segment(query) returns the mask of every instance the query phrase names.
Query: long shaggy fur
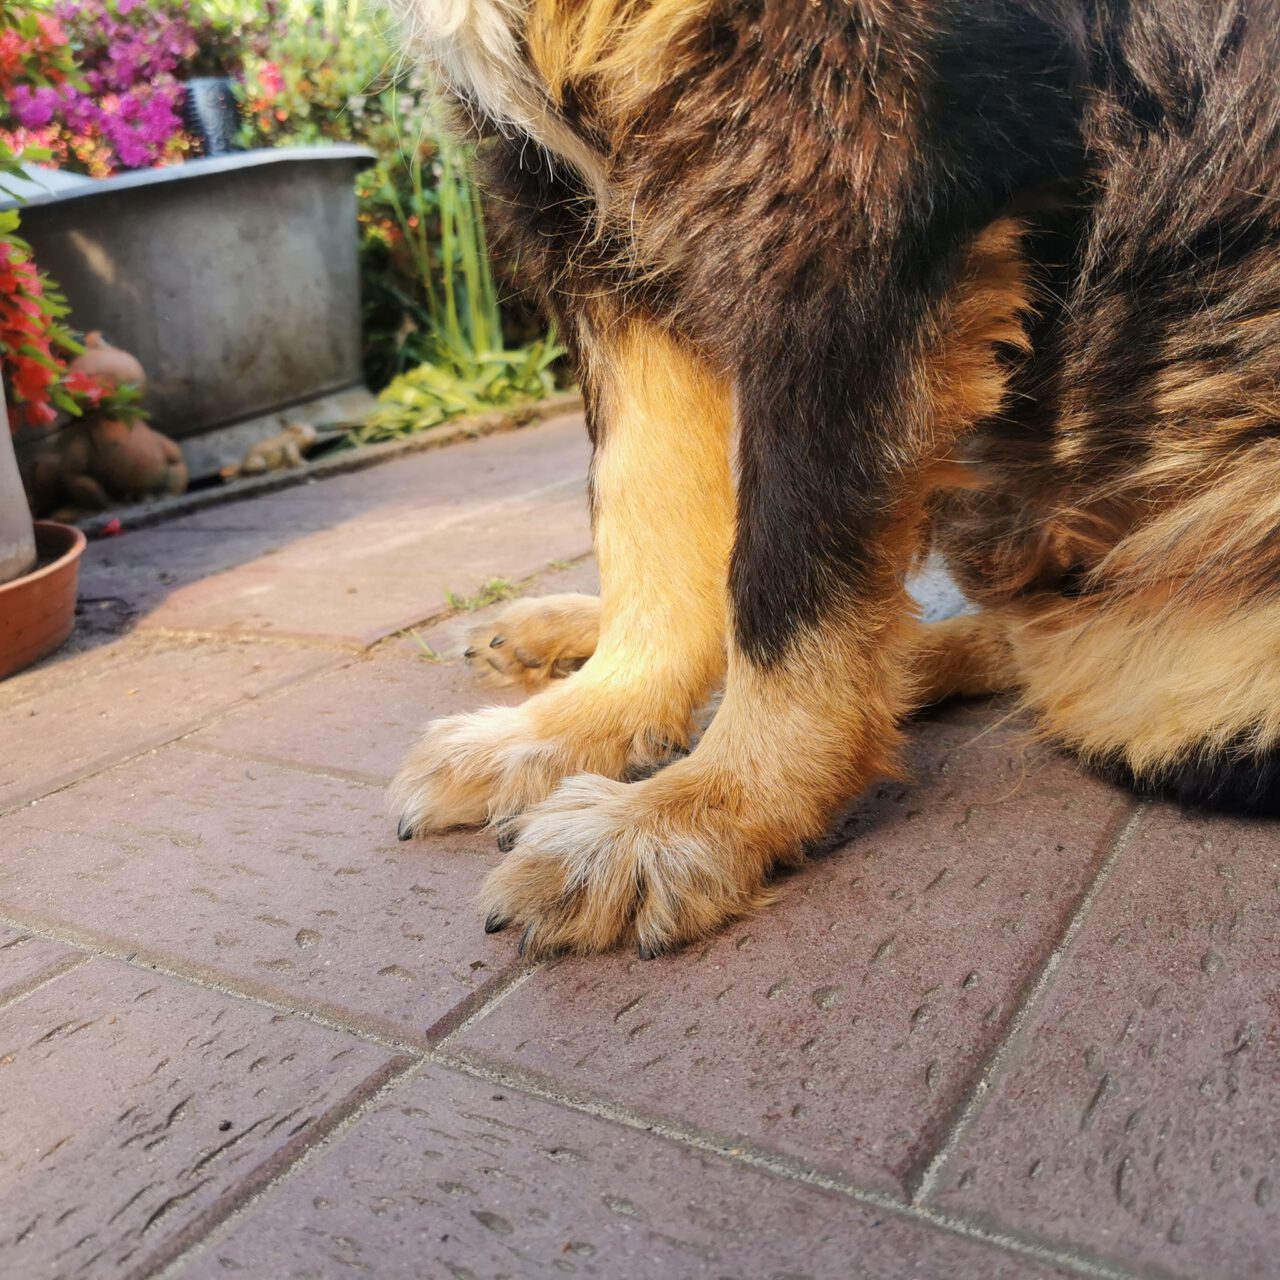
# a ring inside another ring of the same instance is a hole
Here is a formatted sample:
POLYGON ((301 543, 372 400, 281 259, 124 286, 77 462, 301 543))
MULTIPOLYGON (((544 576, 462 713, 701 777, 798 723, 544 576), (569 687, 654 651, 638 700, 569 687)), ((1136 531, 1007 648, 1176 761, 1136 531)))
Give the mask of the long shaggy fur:
MULTIPOLYGON (((850 793, 893 764, 898 722, 911 707, 957 692, 1017 689, 1047 736, 1140 788, 1265 813, 1280 801, 1280 0, 401 0, 480 138, 484 177, 509 255, 555 315, 580 365, 596 449, 594 504, 603 583, 596 648, 582 669, 512 714, 435 728, 396 785, 411 830, 526 810, 515 850, 485 891, 494 921, 520 921, 529 947, 590 950, 638 937, 647 953, 696 935, 762 899, 770 867, 792 859, 850 793), (984 612, 932 632, 916 627, 902 585, 907 570, 934 544, 984 612), (723 674, 724 702, 694 752, 642 784, 618 782, 638 760, 690 742, 695 705, 723 674), (608 777, 563 783, 584 768, 608 777)), ((563 641, 549 616, 524 620, 548 655, 563 641)))

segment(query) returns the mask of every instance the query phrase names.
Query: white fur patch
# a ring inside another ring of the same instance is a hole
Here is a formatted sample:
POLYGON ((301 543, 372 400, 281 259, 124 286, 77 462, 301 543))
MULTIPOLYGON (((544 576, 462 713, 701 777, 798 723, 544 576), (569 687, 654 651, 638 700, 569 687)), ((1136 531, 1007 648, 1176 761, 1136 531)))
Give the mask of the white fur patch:
POLYGON ((389 0, 407 23, 406 41, 410 51, 432 62, 447 87, 460 97, 475 104, 502 129, 514 129, 528 134, 550 154, 571 164, 603 204, 606 178, 601 158, 563 123, 521 51, 518 34, 524 21, 527 0, 389 0))

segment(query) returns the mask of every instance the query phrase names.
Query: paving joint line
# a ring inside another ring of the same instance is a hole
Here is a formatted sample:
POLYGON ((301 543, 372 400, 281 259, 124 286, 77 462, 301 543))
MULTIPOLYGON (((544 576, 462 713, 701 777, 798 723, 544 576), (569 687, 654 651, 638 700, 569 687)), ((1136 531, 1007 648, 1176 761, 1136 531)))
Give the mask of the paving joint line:
POLYGON ((433 1064, 583 1114, 654 1135, 674 1144, 787 1181, 838 1194, 859 1204, 1044 1265, 1058 1267, 1092 1280, 1135 1280, 1136 1273, 1117 1264, 1059 1248, 1045 1242, 1001 1231, 974 1220, 862 1187, 843 1176, 770 1149, 721 1137, 675 1120, 630 1108, 603 1096, 480 1056, 457 1051, 431 1054, 433 1064))
POLYGON ((178 1275, 192 1260, 229 1231, 234 1223, 249 1215, 280 1186, 320 1158, 367 1115, 419 1073, 426 1066, 422 1055, 400 1054, 390 1060, 347 1093, 312 1126, 312 1133, 298 1135, 294 1152, 290 1152, 291 1142, 270 1155, 247 1177, 233 1184, 218 1200, 129 1275, 128 1280, 167 1280, 178 1275), (370 1090, 370 1081, 378 1081, 370 1090))
POLYGON ((130 752, 104 761, 81 772, 74 772, 54 781, 46 790, 26 793, 14 801, 0 803, 0 821, 71 788, 212 728, 231 716, 260 701, 288 691, 306 682, 343 669, 350 664, 341 662, 335 653, 335 662, 286 679, 255 696, 243 695, 230 705, 193 724, 187 724, 166 736, 160 735, 130 752))
MULTIPOLYGON (((232 747, 224 747, 217 744, 188 741, 194 735, 188 735, 167 745, 182 745, 186 750, 223 759, 239 761, 273 767, 283 767, 295 772, 376 788, 386 788, 390 783, 391 777, 363 773, 356 771, 305 763, 282 756, 250 751, 232 747)), ((194 733, 204 732, 204 727, 194 733)))
POLYGON ((0 996, 0 1012, 5 1012, 56 981, 86 964, 91 957, 85 954, 81 954, 63 961, 46 970, 33 981, 22 987, 12 989, 0 996))
POLYGON ((392 1034, 338 1017, 320 1007, 274 998, 236 983, 212 978, 194 968, 179 967, 164 958, 139 948, 117 946, 106 940, 76 930, 13 916, 6 912, 0 914, 0 926, 18 929, 43 939, 71 947, 83 953, 83 961, 97 956, 189 984, 196 988, 247 1002, 324 1027, 329 1030, 347 1034, 396 1054, 423 1057, 430 1051, 426 1040, 402 1039, 392 1034))
POLYGON ((1100 866, 1074 906, 1063 931, 1034 977, 1024 986, 1002 1036, 979 1069, 936 1144, 933 1154, 906 1175, 905 1183, 911 1202, 921 1208, 937 1194, 943 1176, 977 1122, 995 1083, 1009 1071, 1022 1050, 1030 1025, 1054 987, 1055 979, 1065 957, 1152 805, 1149 801, 1129 801, 1129 811, 1118 824, 1100 866))
MULTIPOLYGON (((371 646, 359 641, 344 643, 324 639, 304 638, 301 633, 274 635, 264 631, 250 631, 242 632, 139 624, 131 631, 133 635, 171 640, 229 643, 243 642, 270 644, 296 651, 327 652, 337 657, 358 657, 371 646)), ((212 572, 197 581, 217 576, 212 572)), ((248 561, 244 565, 234 566, 238 569, 246 567, 253 561, 248 561)))
POLYGON ((434 1056, 442 1051, 446 1045, 455 1040, 485 1018, 510 996, 526 984, 544 966, 540 965, 531 966, 517 965, 505 975, 494 980, 493 988, 481 998, 476 1000, 475 1007, 465 1011, 457 1021, 450 1026, 450 1015, 455 1013, 466 1003, 465 999, 436 1021, 433 1027, 443 1026, 443 1033, 434 1038, 428 1053, 434 1056))

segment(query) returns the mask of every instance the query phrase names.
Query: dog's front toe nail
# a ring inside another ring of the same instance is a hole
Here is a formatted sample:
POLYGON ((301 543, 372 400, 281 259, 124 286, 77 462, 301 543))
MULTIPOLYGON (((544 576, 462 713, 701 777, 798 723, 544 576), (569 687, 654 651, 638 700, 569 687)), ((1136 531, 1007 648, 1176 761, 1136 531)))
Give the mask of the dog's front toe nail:
POLYGON ((399 821, 397 829, 397 836, 400 841, 407 841, 412 839, 414 835, 413 824, 407 816, 403 816, 399 821))
POLYGON ((509 917, 504 916, 496 910, 489 913, 485 922, 484 929, 487 934, 491 934, 499 932, 507 928, 510 923, 509 917))
POLYGON ((532 941, 536 926, 532 923, 527 925, 520 939, 518 946, 518 955, 523 958, 528 950, 532 941))
POLYGON ((508 853, 512 851, 517 843, 518 833, 511 827, 507 826, 499 829, 496 836, 496 842, 498 850, 503 853, 508 853))
POLYGON ((638 952, 639 958, 643 961, 649 961, 654 959, 662 954, 662 949, 643 942, 638 945, 638 952))
POLYGON ((500 648, 505 644, 506 638, 500 635, 496 635, 490 640, 489 645, 490 648, 500 648))
POLYGON ((463 651, 464 660, 471 661, 475 655, 477 651, 475 648, 469 647, 463 651))

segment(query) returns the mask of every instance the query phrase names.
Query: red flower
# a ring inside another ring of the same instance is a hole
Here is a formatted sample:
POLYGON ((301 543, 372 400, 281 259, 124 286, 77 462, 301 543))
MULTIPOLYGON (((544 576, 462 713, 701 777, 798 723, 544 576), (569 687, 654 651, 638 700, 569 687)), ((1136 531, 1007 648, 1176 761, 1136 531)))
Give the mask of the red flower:
POLYGON ((106 393, 106 389, 91 376, 79 370, 69 369, 63 381, 63 386, 68 393, 78 399, 86 400, 90 406, 97 405, 106 393))
POLYGON ((280 67, 275 62, 268 62, 263 64, 258 74, 258 79, 262 92, 264 104, 268 104, 276 98, 282 91, 284 87, 284 80, 280 67))

